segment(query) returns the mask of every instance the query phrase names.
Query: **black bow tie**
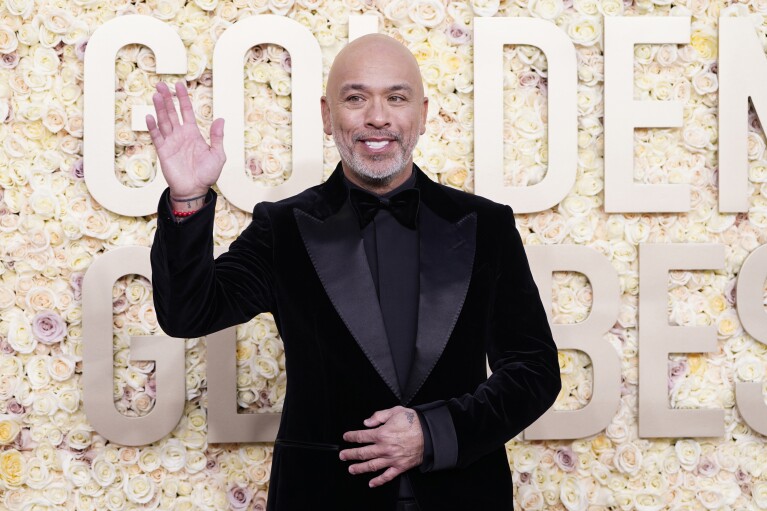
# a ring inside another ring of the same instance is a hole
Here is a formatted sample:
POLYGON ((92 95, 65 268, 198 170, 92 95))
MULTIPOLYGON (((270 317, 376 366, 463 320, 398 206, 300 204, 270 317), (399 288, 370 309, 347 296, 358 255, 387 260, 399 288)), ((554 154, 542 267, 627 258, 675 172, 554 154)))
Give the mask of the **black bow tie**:
POLYGON ((375 216, 380 209, 386 209, 404 226, 410 229, 415 229, 419 204, 419 191, 415 188, 410 188, 402 191, 389 198, 381 198, 356 188, 350 188, 349 193, 350 201, 357 214, 361 229, 365 227, 375 216))

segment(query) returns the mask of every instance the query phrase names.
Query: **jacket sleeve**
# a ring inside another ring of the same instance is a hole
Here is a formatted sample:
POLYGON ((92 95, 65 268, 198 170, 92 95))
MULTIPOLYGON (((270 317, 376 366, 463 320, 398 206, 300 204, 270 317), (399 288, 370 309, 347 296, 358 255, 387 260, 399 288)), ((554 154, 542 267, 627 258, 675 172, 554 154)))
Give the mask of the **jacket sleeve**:
POLYGON ((215 192, 210 190, 204 207, 180 223, 174 220, 168 204, 167 189, 159 200, 157 229, 151 251, 152 279, 154 302, 159 324, 166 334, 176 337, 199 337, 249 320, 259 313, 273 310, 272 275, 273 263, 272 228, 264 202, 255 207, 252 221, 242 234, 231 244, 228 251, 214 260, 213 255, 213 226, 216 198, 215 192))
POLYGON ((466 466, 501 446, 531 424, 552 405, 561 387, 557 350, 537 288, 534 282, 520 237, 515 225, 512 210, 508 206, 504 209, 503 220, 498 226, 501 255, 485 344, 492 374, 470 394, 419 406, 429 424, 432 436, 434 455, 432 470, 466 466))

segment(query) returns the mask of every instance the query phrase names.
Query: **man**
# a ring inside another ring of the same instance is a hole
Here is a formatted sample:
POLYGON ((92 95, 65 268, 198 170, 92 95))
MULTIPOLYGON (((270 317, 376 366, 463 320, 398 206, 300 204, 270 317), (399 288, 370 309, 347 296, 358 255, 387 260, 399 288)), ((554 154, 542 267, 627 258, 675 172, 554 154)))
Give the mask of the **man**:
POLYGON ((333 135, 342 160, 331 177, 323 184, 276 203, 257 204, 252 222, 225 255, 212 259, 215 194, 210 189, 223 167, 223 119, 213 121, 209 147, 200 135, 184 86, 176 84, 183 122, 179 124, 168 88, 160 83, 153 99, 159 124, 149 115, 147 121, 169 188, 160 200, 158 227, 152 253, 154 295, 158 317, 165 332, 176 337, 198 337, 246 321, 262 311, 272 312, 284 342, 289 379, 272 466, 268 506, 271 511, 315 509, 383 510, 512 510, 511 478, 504 443, 531 423, 552 404, 560 388, 556 348, 509 207, 433 183, 412 162, 412 152, 425 127, 428 106, 416 60, 405 47, 387 36, 369 35, 351 42, 335 59, 321 103, 324 132, 333 135), (494 373, 486 378, 486 356, 494 373))

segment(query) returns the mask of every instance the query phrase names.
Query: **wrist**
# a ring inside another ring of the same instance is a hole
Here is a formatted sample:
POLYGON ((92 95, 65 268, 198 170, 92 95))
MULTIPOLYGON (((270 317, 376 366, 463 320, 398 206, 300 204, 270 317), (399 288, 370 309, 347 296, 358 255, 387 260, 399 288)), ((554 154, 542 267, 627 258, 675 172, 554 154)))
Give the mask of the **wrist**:
POLYGON ((170 203, 173 211, 186 212, 192 212, 200 209, 206 204, 207 190, 205 192, 180 195, 176 195, 172 192, 170 192, 170 203))

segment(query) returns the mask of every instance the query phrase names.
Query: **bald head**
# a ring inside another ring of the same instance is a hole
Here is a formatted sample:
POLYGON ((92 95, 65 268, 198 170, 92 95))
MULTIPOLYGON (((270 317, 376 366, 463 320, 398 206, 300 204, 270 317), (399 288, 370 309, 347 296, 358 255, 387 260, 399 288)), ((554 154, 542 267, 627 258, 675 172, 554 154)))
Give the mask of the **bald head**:
POLYGON ((390 36, 371 34, 356 39, 339 52, 330 70, 325 95, 321 100, 323 126, 326 134, 332 134, 341 158, 344 173, 352 182, 378 193, 385 192, 398 186, 410 176, 412 168, 412 154, 420 134, 425 132, 428 105, 417 60, 407 48, 390 36))
POLYGON ((329 96, 340 87, 342 82, 365 71, 369 67, 395 67, 399 69, 398 73, 388 72, 390 76, 400 75, 421 97, 424 93, 422 79, 418 63, 413 54, 405 46, 395 39, 389 36, 381 34, 368 34, 352 41, 338 53, 329 72, 326 90, 329 96))

